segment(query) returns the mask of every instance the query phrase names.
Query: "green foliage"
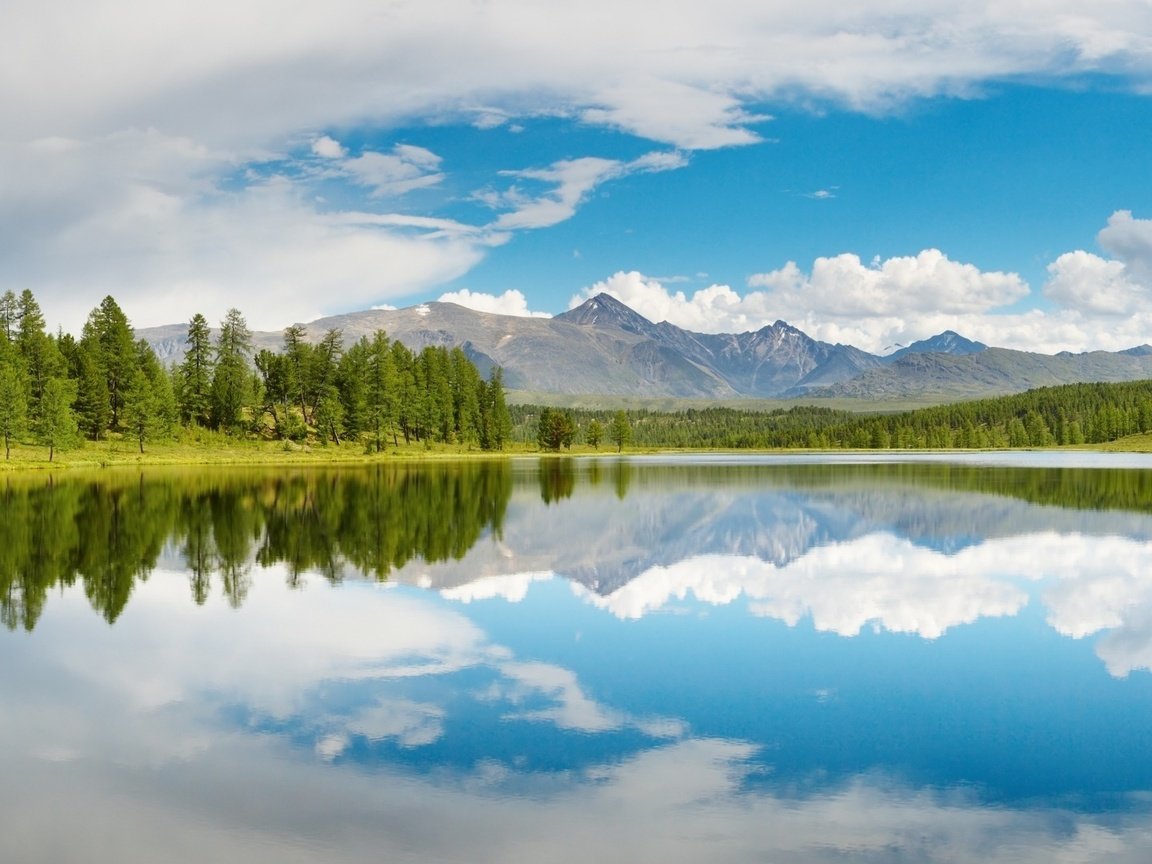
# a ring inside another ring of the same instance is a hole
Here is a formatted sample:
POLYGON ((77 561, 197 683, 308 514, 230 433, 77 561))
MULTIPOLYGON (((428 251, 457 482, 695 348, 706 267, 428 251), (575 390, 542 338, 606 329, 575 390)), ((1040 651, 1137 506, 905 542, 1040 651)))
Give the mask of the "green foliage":
POLYGON ((203 604, 215 589, 234 607, 243 604, 251 583, 250 566, 284 563, 290 585, 301 586, 306 573, 322 573, 329 581, 340 581, 346 566, 385 579, 392 570, 418 558, 431 562, 460 559, 486 531, 499 535, 512 488, 511 467, 501 461, 470 464, 406 466, 382 465, 361 472, 214 472, 172 476, 161 482, 143 482, 138 475, 117 474, 92 482, 79 477, 5 484, 0 492, 0 618, 8 628, 34 628, 53 589, 79 582, 93 609, 111 623, 121 615, 137 583, 154 569, 166 545, 179 549, 188 570, 192 600, 203 604))
POLYGON ((53 376, 45 382, 41 403, 40 415, 36 418, 35 429, 37 442, 49 448, 49 462, 53 461, 56 450, 73 448, 78 443, 79 432, 71 406, 76 394, 75 382, 53 376))
POLYGON ((632 428, 625 410, 617 410, 613 416, 609 429, 609 436, 612 443, 616 445, 618 452, 622 451, 623 447, 632 440, 633 434, 632 428))
POLYGON ((125 406, 126 394, 137 366, 137 357, 132 329, 126 316, 111 296, 106 296, 99 306, 91 312, 82 332, 81 344, 85 346, 85 351, 104 378, 109 409, 108 426, 114 430, 122 428, 122 416, 125 406))
POLYGON ((600 444, 603 439, 603 428, 600 422, 597 418, 593 417, 588 422, 585 432, 585 442, 594 449, 598 449, 600 444))
POLYGON ((564 447, 571 447, 575 435, 576 427, 572 412, 563 410, 544 407, 540 410, 537 427, 536 442, 541 449, 555 452, 564 447))
POLYGON ((206 427, 210 425, 212 416, 212 387, 214 364, 209 326, 205 317, 197 312, 189 322, 185 357, 178 370, 180 396, 178 402, 180 418, 182 422, 206 427))
POLYGON ((229 310, 221 324, 220 332, 216 347, 215 364, 212 381, 210 413, 213 428, 236 431, 241 428, 245 409, 251 405, 253 391, 249 361, 252 350, 251 333, 241 312, 234 308, 229 310))
POLYGON ((24 289, 16 303, 17 326, 13 342, 20 357, 25 377, 25 389, 28 400, 29 413, 33 420, 39 420, 42 412, 42 402, 48 381, 55 377, 64 377, 67 371, 65 362, 52 338, 46 334, 43 314, 31 291, 24 289))
MULTIPOLYGON (((631 433, 631 441, 639 447, 729 449, 811 448, 816 449, 924 449, 1034 447, 1104 443, 1137 433, 1152 431, 1152 380, 1135 382, 1079 384, 1042 388, 1010 396, 887 414, 856 414, 815 405, 763 411, 721 407, 664 412, 644 410, 616 411, 572 409, 573 418, 587 429, 593 421, 608 426, 608 440, 620 447, 616 432, 631 433)), ((527 443, 536 440, 540 412, 557 410, 523 405, 512 407, 513 439, 527 443)))
POLYGON ((0 329, 0 435, 3 439, 5 448, 5 460, 9 459, 12 440, 25 433, 27 424, 27 413, 24 380, 15 349, 9 343, 3 329, 0 329))

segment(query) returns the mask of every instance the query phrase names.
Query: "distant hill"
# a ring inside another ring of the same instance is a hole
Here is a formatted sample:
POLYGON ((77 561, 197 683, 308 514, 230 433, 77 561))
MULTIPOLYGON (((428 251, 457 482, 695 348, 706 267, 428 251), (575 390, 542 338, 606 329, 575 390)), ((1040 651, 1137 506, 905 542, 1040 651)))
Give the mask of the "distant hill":
MULTIPOLYGON (((341 329, 347 344, 380 329, 417 351, 428 345, 461 347, 483 372, 501 365, 509 389, 555 394, 676 397, 701 399, 833 396, 874 400, 917 398, 952 399, 1016 392, 1036 386, 1087 381, 1120 381, 1152 377, 1152 346, 1139 346, 1123 352, 1046 355, 992 348, 949 331, 900 349, 883 358, 852 346, 818 341, 783 321, 741 334, 699 334, 665 322, 654 323, 611 296, 601 294, 554 318, 529 318, 480 312, 450 303, 433 302, 398 310, 370 310, 322 318, 306 325, 308 338, 317 341, 330 329, 341 329)), ((178 362, 183 356, 187 325, 179 324, 138 330, 165 362, 178 362)), ((279 349, 283 340, 280 332, 255 332, 252 339, 257 348, 279 349)))
POLYGON ((1117 382, 1152 378, 1152 353, 1110 352, 1067 353, 1049 355, 998 348, 989 348, 981 352, 961 355, 922 353, 907 354, 881 368, 873 369, 852 379, 835 383, 821 391, 822 396, 872 399, 876 400, 926 398, 948 400, 1010 394, 1037 387, 1086 382, 1117 382))

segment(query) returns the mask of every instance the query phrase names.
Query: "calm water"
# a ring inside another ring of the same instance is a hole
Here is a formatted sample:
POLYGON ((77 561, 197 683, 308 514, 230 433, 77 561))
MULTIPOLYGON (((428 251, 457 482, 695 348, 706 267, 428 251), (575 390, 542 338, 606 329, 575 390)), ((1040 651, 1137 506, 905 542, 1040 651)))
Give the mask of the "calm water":
POLYGON ((609 862, 1148 862, 1152 845, 1152 460, 1035 455, 952 462, 939 456, 889 464, 849 458, 772 460, 725 458, 524 462, 339 471, 149 473, 0 479, 0 860, 7 862, 609 862))

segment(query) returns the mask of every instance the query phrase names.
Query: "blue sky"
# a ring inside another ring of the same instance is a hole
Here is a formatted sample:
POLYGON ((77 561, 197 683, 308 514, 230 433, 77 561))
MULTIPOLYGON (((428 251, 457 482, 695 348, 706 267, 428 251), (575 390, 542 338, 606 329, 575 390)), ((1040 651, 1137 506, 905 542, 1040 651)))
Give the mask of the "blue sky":
POLYGON ((503 0, 389 4, 349 0, 287 12, 269 0, 203 4, 12 0, 0 16, 0 290, 33 288, 52 322, 74 330, 107 292, 116 297, 137 326, 185 321, 197 310, 215 320, 236 305, 258 329, 376 305, 402 306, 442 298, 509 314, 555 314, 597 291, 608 290, 650 318, 704 331, 747 331, 782 318, 816 337, 878 351, 950 328, 992 344, 1051 351, 1123 348, 1152 340, 1152 181, 1146 164, 1152 133, 1152 10, 1140 0, 954 3, 872 0, 855 4, 668 0, 659 15, 598 0, 571 6, 503 0))

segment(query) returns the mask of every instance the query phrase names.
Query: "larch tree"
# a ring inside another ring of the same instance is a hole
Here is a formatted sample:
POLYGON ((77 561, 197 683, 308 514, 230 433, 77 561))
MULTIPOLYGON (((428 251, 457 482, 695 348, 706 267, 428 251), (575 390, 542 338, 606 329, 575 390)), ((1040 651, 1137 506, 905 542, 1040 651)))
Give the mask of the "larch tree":
POLYGON ((186 348, 184 358, 177 370, 180 383, 179 413, 183 422, 206 427, 212 423, 212 387, 214 363, 210 329, 206 318, 197 312, 189 322, 185 344, 186 348))

